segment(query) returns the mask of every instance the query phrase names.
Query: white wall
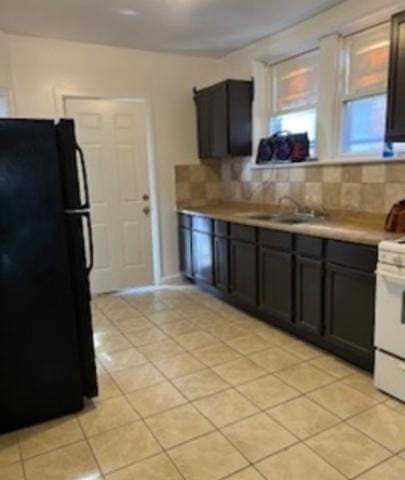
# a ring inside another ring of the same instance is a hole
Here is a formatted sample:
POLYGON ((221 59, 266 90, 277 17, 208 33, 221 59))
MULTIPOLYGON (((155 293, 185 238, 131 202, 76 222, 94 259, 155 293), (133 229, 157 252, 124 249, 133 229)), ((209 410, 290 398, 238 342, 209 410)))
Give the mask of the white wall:
POLYGON ((11 75, 10 58, 9 43, 9 39, 7 35, 0 30, 0 88, 9 88, 11 85, 11 75))
POLYGON ((54 92, 56 88, 86 95, 120 97, 140 97, 148 99, 152 115, 154 142, 154 153, 157 170, 157 186, 160 211, 161 263, 162 277, 169 277, 178 273, 177 238, 177 221, 175 211, 175 195, 174 164, 198 163, 195 112, 192 97, 192 86, 202 87, 219 79, 219 62, 214 60, 154 53, 27 37, 10 36, 14 94, 16 115, 20 117, 56 117, 54 92))

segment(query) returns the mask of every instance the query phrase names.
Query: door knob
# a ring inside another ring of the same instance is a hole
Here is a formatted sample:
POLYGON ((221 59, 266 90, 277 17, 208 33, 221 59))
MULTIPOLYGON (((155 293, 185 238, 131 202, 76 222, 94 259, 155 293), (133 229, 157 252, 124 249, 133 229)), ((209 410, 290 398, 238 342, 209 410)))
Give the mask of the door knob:
POLYGON ((144 194, 142 197, 144 201, 148 201, 149 199, 149 195, 148 194, 144 194))
POLYGON ((145 215, 149 215, 150 213, 150 209, 149 207, 145 207, 143 208, 143 212, 145 215))

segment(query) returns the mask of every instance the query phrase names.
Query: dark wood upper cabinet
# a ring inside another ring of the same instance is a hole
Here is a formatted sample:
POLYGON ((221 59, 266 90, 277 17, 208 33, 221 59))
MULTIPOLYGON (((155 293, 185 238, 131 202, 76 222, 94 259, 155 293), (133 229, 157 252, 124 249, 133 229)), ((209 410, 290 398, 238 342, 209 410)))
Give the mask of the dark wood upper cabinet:
POLYGON ((252 112, 253 90, 253 81, 228 80, 195 92, 195 99, 197 110, 197 118, 199 153, 200 159, 229 157, 236 156, 247 156, 252 154, 252 112))
POLYGON ((405 11, 392 16, 391 27, 391 38, 388 89, 387 112, 386 135, 386 140, 394 142, 405 142, 405 11))

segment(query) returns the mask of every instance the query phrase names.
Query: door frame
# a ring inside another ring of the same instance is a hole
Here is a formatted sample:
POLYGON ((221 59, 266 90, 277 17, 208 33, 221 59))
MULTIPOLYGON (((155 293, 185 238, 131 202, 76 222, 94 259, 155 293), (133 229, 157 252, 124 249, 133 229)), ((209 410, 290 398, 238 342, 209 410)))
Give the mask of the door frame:
POLYGON ((56 87, 54 90, 54 99, 56 116, 56 120, 66 117, 66 100, 72 99, 85 100, 111 100, 136 103, 144 103, 146 111, 146 131, 148 176, 150 192, 151 218, 152 255, 153 275, 153 286, 162 283, 161 253, 159 201, 157 186, 157 172, 155 155, 152 114, 150 103, 148 99, 143 97, 127 97, 89 93, 74 91, 56 87))

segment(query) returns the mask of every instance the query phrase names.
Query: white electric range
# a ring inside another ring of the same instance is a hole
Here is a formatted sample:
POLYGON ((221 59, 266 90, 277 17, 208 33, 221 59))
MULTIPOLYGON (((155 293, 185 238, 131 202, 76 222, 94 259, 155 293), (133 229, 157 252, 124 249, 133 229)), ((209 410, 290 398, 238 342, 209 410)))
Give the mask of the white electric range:
POLYGON ((379 244, 379 260, 377 270, 375 341, 376 352, 375 367, 375 384, 377 388, 405 402, 405 237, 404 239, 384 241, 379 244))

